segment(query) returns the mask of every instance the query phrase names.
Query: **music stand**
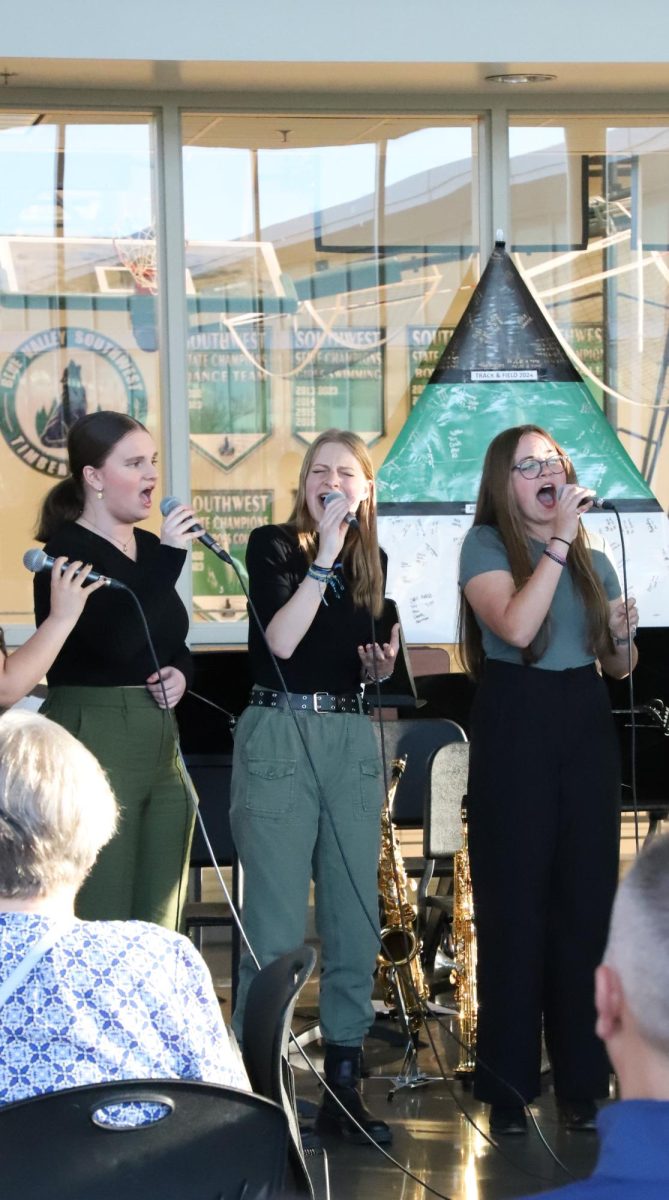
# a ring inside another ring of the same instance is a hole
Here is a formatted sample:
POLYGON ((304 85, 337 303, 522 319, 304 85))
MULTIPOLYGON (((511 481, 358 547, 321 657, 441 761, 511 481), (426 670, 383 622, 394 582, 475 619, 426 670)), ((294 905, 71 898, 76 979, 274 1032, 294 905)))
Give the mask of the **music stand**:
POLYGON ((365 698, 373 708, 379 709, 378 695, 380 692, 381 708, 422 708, 427 702, 418 698, 416 685, 397 604, 393 599, 385 598, 384 609, 377 625, 377 641, 382 645, 389 641, 392 627, 397 623, 399 627, 399 648, 393 673, 390 679, 379 685, 378 692, 376 684, 368 683, 365 688, 365 698))

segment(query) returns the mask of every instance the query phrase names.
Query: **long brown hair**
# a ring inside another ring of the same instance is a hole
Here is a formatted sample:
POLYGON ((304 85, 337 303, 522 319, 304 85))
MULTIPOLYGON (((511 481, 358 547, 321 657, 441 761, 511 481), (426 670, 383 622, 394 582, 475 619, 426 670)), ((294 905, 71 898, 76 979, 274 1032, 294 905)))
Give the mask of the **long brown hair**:
POLYGON ((342 553, 343 570, 350 586, 354 604, 369 609, 376 618, 383 612, 384 588, 377 534, 375 489, 373 466, 365 443, 354 432, 330 428, 319 435, 309 448, 301 467, 295 503, 288 521, 296 526, 300 546, 310 563, 315 559, 318 547, 318 535, 306 502, 306 482, 319 449, 326 443, 336 443, 345 447, 354 455, 369 485, 368 497, 361 502, 356 513, 358 528, 349 525, 342 553))
MULTIPOLYGON (((508 555, 510 572, 517 590, 521 589, 533 573, 528 535, 511 481, 511 473, 519 441, 525 434, 537 434, 546 440, 566 461, 567 483, 578 483, 575 470, 567 454, 549 433, 540 427, 528 424, 504 430, 490 444, 486 454, 473 524, 493 526, 498 530, 508 555)), ((599 657, 614 652, 609 626, 609 608, 602 584, 593 568, 587 535, 581 523, 567 554, 567 567, 585 606, 590 641, 593 652, 599 657)), ((484 658, 481 630, 463 589, 461 593, 458 633, 461 659, 466 671, 477 679, 482 673, 484 658)), ((539 660, 546 650, 550 636, 550 616, 548 613, 534 639, 522 652, 524 662, 530 664, 539 660)))
POLYGON ((85 498, 83 479, 84 466, 101 467, 117 443, 127 434, 137 429, 146 431, 145 425, 126 414, 111 410, 101 410, 83 416, 73 424, 68 433, 67 445, 70 474, 53 487, 44 498, 38 518, 35 540, 46 542, 63 523, 77 520, 84 510, 85 498))

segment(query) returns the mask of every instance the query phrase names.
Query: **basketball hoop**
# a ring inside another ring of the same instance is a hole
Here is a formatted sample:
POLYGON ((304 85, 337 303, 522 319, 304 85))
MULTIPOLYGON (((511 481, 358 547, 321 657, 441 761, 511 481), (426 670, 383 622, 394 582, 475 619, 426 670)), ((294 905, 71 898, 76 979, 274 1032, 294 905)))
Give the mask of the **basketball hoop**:
POLYGON ((158 290, 157 279, 157 251, 154 227, 148 227, 126 237, 113 238, 113 242, 120 262, 131 274, 134 281, 136 294, 156 295, 158 290))

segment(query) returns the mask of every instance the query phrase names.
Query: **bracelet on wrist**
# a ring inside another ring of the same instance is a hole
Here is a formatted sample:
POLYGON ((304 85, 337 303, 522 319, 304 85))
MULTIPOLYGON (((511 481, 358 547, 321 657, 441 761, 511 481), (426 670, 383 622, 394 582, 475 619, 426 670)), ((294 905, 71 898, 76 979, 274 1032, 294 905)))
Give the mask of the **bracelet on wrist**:
POLYGON ((630 639, 633 641, 636 635, 636 629, 630 631, 630 638, 626 636, 622 637, 618 637, 612 634, 612 640, 615 646, 627 646, 630 639))
POLYGON ((545 549, 543 553, 553 561, 559 565, 563 567, 567 564, 566 558, 562 557, 548 549, 545 549))
POLYGON ((550 538, 550 542, 555 540, 561 542, 567 546, 570 546, 572 543, 566 539, 560 537, 556 535, 554 535, 550 538))
POLYGON ((368 683, 379 684, 383 683, 387 681, 391 678, 391 674, 387 674, 382 676, 375 677, 371 675, 368 671, 365 671, 364 681, 368 683))
POLYGON ((326 584, 333 574, 332 568, 321 568, 312 563, 306 572, 306 576, 320 583, 326 584))

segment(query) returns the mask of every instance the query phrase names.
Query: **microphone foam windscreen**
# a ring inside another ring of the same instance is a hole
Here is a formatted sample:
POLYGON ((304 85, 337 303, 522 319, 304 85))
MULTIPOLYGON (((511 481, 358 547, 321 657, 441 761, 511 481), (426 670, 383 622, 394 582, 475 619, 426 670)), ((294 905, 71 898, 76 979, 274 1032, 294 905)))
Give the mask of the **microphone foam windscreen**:
POLYGON ((24 566, 30 571, 37 572, 43 569, 47 556, 43 550, 37 548, 33 548, 25 552, 23 559, 24 566))
POLYGON ((160 511, 163 516, 166 516, 182 503, 179 498, 173 496, 169 496, 162 499, 160 503, 160 511))

